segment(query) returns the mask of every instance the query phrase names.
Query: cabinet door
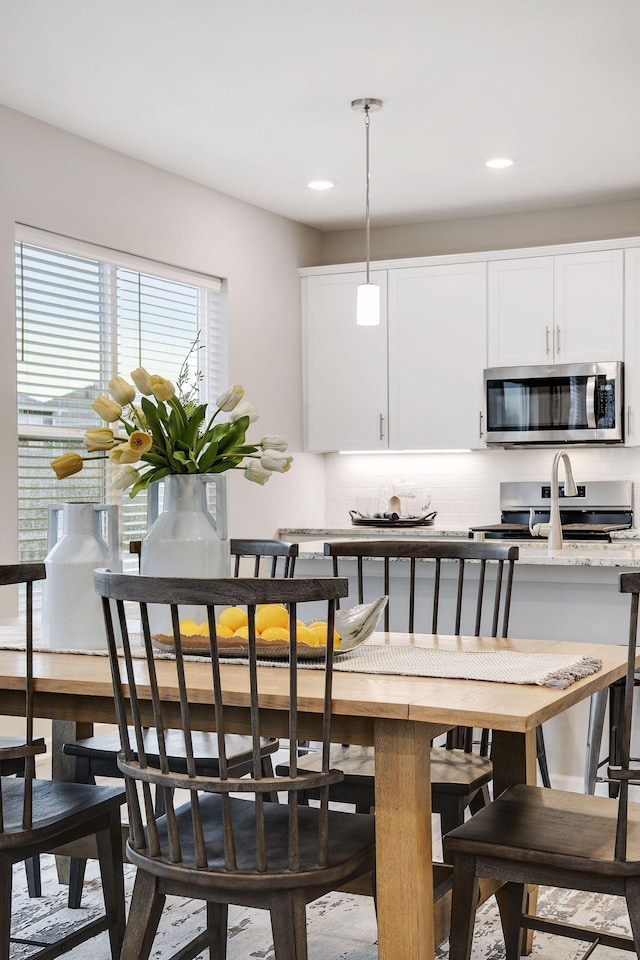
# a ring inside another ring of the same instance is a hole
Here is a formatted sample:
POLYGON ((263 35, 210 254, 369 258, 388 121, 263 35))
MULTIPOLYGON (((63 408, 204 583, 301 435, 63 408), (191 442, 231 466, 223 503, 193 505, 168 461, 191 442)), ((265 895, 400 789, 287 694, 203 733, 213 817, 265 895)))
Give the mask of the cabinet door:
POLYGON ((464 264, 389 270, 389 388, 390 446, 394 449, 457 449, 483 446, 480 434, 480 412, 482 408, 482 375, 486 360, 486 263, 464 264))
POLYGON ((640 446, 640 248, 630 248, 625 251, 625 293, 624 312, 625 316, 624 373, 624 383, 626 412, 625 431, 625 445, 630 446, 640 446))
POLYGON ((373 271, 370 278, 381 286, 381 321, 379 326, 365 327, 356 325, 356 290, 359 283, 365 282, 365 272, 309 277, 302 280, 303 304, 303 343, 304 395, 306 430, 306 449, 311 451, 364 450, 387 448, 387 375, 386 362, 387 310, 386 271, 373 271))
POLYGON ((555 362, 560 363, 621 360, 623 353, 623 250, 594 252, 562 255, 554 257, 555 283, 555 326, 554 330, 555 362))
POLYGON ((534 257, 527 258, 488 262, 488 363, 490 367, 548 364, 553 362, 554 294, 554 272, 553 257, 534 257))

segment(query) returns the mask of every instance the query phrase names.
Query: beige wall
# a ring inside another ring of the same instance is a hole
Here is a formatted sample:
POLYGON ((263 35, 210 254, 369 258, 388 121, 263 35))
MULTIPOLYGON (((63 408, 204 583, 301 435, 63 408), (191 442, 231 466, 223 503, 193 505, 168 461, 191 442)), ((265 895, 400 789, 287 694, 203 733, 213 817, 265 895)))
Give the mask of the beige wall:
MULTIPOLYGON (((274 476, 263 489, 235 474, 231 487, 231 530, 234 536, 271 536, 279 525, 320 523, 324 518, 324 466, 322 457, 300 454, 302 442, 300 295, 298 267, 320 262, 321 235, 314 230, 180 178, 0 106, 0 388, 0 444, 4 455, 0 482, 1 563, 16 558, 16 466, 15 301, 13 270, 14 224, 18 222, 191 269, 228 278, 230 338, 230 382, 241 382, 262 415, 251 436, 259 437, 261 432, 287 434, 296 463, 286 476, 274 476)), ((64 500, 64 483, 60 484, 60 499, 64 500)))
MULTIPOLYGON (((508 249, 549 244, 620 238, 640 235, 640 200, 518 213, 391 226, 371 227, 371 260, 377 260, 462 253, 490 250, 508 249)), ((364 236, 362 230, 328 232, 323 235, 321 264, 361 262, 364 257, 364 236)))

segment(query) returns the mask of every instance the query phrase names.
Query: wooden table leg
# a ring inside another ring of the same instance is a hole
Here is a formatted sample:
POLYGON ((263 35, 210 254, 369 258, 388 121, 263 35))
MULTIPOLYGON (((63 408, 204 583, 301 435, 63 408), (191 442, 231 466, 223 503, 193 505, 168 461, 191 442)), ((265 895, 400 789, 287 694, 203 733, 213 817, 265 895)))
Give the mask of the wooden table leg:
MULTIPOLYGON (((75 757, 67 756, 62 752, 63 743, 74 740, 83 739, 93 735, 93 723, 81 721, 52 720, 52 746, 51 750, 52 770, 52 779, 70 782, 75 782, 75 757)), ((56 864, 59 882, 69 884, 69 876, 70 862, 69 857, 56 856, 56 864)))
MULTIPOLYGON (((528 783, 533 785, 537 784, 537 763, 536 734, 534 730, 524 734, 501 731, 494 731, 492 737, 492 754, 494 769, 494 797, 498 796, 504 789, 515 783, 528 783)), ((532 915, 536 914, 538 891, 538 886, 528 885, 528 894, 527 911, 532 915)), ((530 954, 532 947, 533 931, 526 930, 523 943, 523 954, 530 954)), ((502 900, 498 891, 497 898, 500 906, 502 900)))
POLYGON ((430 725, 421 723, 377 719, 375 725, 376 872, 379 960, 397 960, 403 958, 414 960, 434 960, 434 942, 430 772, 430 725))

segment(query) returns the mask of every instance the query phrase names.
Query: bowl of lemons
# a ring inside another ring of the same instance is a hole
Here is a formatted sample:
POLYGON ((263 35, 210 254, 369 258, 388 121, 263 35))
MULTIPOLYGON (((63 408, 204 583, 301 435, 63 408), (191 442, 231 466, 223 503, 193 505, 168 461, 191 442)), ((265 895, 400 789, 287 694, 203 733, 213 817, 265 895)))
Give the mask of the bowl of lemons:
MULTIPOLYGON (((291 641, 289 613, 283 604, 264 604, 257 607, 255 618, 256 652, 259 658, 289 658, 291 641)), ((331 641, 336 654, 354 649, 366 640, 375 629, 388 598, 384 597, 370 604, 362 604, 345 611, 336 611, 335 627, 331 641)), ((247 657, 249 647, 249 629, 247 612, 243 607, 231 606, 221 611, 215 625, 217 642, 221 657, 247 657)), ((298 659, 320 659, 325 657, 329 638, 327 622, 318 620, 308 623, 296 620, 296 645, 298 659)), ((186 619, 180 621, 181 648, 185 654, 210 655, 209 623, 186 619)), ((161 649, 174 648, 173 636, 158 634, 152 637, 161 649)))

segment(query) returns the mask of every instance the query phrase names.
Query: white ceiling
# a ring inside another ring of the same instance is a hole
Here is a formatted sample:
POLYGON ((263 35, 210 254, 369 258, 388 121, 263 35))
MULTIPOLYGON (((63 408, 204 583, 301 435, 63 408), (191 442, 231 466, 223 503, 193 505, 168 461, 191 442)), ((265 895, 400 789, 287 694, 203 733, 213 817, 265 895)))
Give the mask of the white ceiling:
POLYGON ((362 226, 364 215, 364 129, 362 115, 351 112, 350 101, 360 96, 384 99, 384 109, 371 122, 371 224, 390 224, 636 198, 640 197, 640 0, 0 0, 0 103, 187 178, 323 230, 362 226), (516 157, 517 165, 505 171, 488 170, 483 161, 498 154, 516 157), (336 181, 333 191, 314 193, 305 184, 318 176, 336 181))

